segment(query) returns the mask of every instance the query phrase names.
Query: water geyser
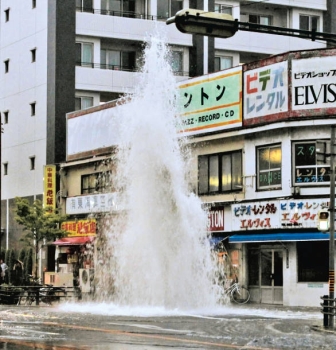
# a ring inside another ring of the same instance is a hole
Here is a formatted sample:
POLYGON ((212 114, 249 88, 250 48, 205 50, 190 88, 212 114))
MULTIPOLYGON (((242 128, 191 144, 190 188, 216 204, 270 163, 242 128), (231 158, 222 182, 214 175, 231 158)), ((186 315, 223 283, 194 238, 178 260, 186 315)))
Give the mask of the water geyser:
POLYGON ((192 310, 215 307, 218 301, 219 291, 214 282, 215 265, 212 258, 206 230, 207 213, 202 209, 200 199, 188 190, 188 175, 190 156, 185 138, 181 134, 177 134, 178 97, 175 78, 171 66, 171 53, 159 34, 148 38, 144 52, 143 67, 133 93, 126 97, 126 102, 117 113, 120 124, 120 142, 117 154, 116 188, 121 189, 120 204, 126 210, 110 217, 104 231, 106 242, 103 264, 96 263, 96 271, 98 283, 96 290, 98 300, 109 301, 120 306, 139 307, 161 307, 165 309, 192 310))

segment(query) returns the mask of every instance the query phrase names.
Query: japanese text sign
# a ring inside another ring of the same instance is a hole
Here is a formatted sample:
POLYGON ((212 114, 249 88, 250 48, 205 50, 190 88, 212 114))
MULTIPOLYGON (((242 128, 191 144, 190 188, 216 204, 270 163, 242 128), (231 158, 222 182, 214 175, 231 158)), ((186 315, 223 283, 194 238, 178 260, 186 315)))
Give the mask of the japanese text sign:
POLYGON ((66 214, 69 215, 84 214, 88 214, 94 212, 107 212, 121 210, 120 205, 116 204, 118 203, 117 193, 104 193, 100 194, 85 195, 74 197, 68 197, 66 200, 66 214))
POLYGON ((292 110, 309 110, 314 109, 316 112, 325 113, 324 109, 327 108, 336 107, 336 86, 335 82, 336 76, 336 71, 335 56, 330 56, 324 57, 321 56, 305 59, 292 60, 292 110), (322 112, 317 110, 323 108, 322 112))
POLYGON ((95 218, 90 220, 86 220, 70 221, 63 222, 61 226, 62 229, 68 232, 68 236, 70 237, 79 236, 95 236, 96 234, 96 222, 95 218))
POLYGON ((256 69, 250 70, 244 73, 244 119, 248 119, 270 115, 288 111, 288 65, 287 61, 284 61, 256 69))
POLYGON ((232 231, 260 230, 298 228, 316 228, 316 218, 318 211, 329 206, 329 201, 321 199, 317 199, 315 200, 286 200, 239 204, 232 205, 232 231))
POLYGON ((192 135, 215 131, 230 128, 242 126, 242 70, 240 66, 215 73, 191 79, 178 84, 179 102, 179 119, 178 132, 183 132, 192 135))
POLYGON ((55 209, 56 207, 56 166, 54 165, 47 165, 45 166, 44 167, 44 186, 43 201, 43 205, 45 208, 48 207, 55 209))

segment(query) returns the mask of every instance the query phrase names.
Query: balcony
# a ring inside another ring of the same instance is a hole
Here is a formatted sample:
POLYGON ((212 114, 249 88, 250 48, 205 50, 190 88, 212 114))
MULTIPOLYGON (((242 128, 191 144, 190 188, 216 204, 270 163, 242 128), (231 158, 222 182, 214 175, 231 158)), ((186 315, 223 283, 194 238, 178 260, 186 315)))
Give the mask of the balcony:
POLYGON ((76 17, 76 34, 78 35, 104 38, 112 38, 130 40, 134 40, 142 43, 149 33, 155 32, 157 27, 166 33, 168 43, 175 45, 186 46, 192 47, 192 36, 184 34, 178 31, 175 26, 167 26, 165 20, 161 21, 158 21, 159 17, 140 15, 141 14, 120 13, 120 16, 109 14, 111 15, 103 15, 99 13, 102 11, 92 10, 98 12, 98 16, 88 12, 77 12, 76 17))
MULTIPOLYGON (((108 65, 97 63, 81 63, 81 65, 76 67, 76 90, 83 90, 105 92, 111 92, 120 93, 131 92, 136 83, 138 73, 138 69, 130 69, 126 67, 115 65, 108 65)), ((189 76, 189 72, 178 71, 174 73, 176 77, 177 82, 187 79, 189 76)))
MULTIPOLYGON (((308 9, 322 10, 326 10, 327 8, 327 1, 325 0, 304 1, 286 0, 268 0, 266 4, 263 5, 272 5, 287 6, 308 9)), ((244 6, 245 3, 249 5, 251 5, 251 1, 241 1, 241 6, 244 6)))

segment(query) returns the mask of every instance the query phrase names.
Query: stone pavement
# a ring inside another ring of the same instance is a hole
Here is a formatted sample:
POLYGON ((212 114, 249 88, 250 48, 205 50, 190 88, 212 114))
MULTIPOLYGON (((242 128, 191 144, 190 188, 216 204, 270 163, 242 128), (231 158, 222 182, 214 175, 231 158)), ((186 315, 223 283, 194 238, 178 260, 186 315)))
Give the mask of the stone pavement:
POLYGON ((320 314, 320 322, 315 322, 318 323, 310 328, 316 331, 328 333, 336 335, 336 315, 334 318, 334 327, 332 328, 324 327, 324 316, 322 312, 322 306, 318 307, 309 307, 289 306, 269 304, 248 303, 243 306, 249 309, 264 309, 270 312, 275 311, 292 312, 309 313, 313 313, 320 314))

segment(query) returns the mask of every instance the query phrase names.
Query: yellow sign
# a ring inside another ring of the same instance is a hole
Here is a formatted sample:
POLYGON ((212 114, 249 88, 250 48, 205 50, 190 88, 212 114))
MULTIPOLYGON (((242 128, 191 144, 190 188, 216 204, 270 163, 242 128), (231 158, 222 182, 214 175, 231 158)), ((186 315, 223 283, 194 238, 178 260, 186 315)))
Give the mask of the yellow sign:
POLYGON ((95 218, 90 220, 66 221, 62 223, 61 228, 69 233, 68 235, 69 237, 74 236, 95 236, 96 234, 96 222, 95 218))
POLYGON ((56 166, 54 165, 47 165, 45 166, 44 167, 44 185, 43 202, 43 206, 46 207, 50 207, 54 209, 56 208, 56 166))

